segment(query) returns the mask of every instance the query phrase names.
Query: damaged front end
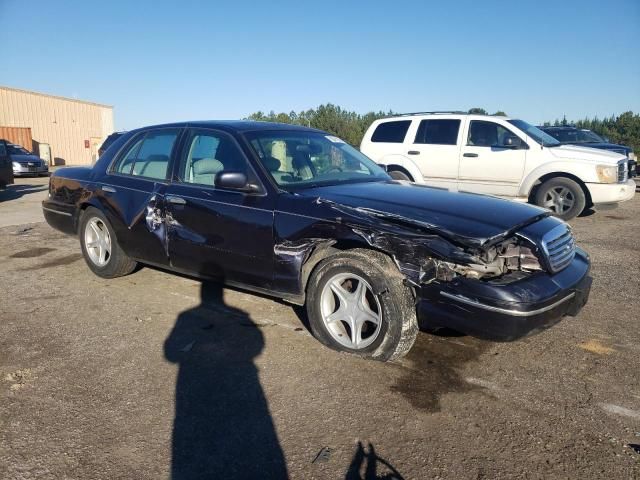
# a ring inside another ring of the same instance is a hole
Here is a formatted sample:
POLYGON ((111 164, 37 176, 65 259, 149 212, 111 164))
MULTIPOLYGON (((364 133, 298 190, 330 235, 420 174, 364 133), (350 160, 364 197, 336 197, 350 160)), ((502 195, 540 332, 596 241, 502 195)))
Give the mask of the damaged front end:
POLYGON ((304 298, 304 285, 312 269, 334 249, 351 248, 371 248, 390 256, 415 294, 418 317, 422 326, 428 328, 447 327, 480 337, 502 340, 511 340, 552 325, 565 315, 575 315, 586 302, 590 285, 588 255, 575 247, 569 226, 545 212, 539 213, 504 231, 486 238, 467 237, 426 222, 367 208, 353 207, 317 197, 314 204, 330 209, 335 220, 331 222, 317 222, 305 218, 306 227, 300 232, 313 232, 313 236, 289 238, 276 244, 275 254, 281 275, 276 281, 296 275, 304 298), (562 271, 554 269, 554 258, 563 261, 562 271))
POLYGON ((432 260, 433 270, 427 275, 423 274, 419 283, 427 283, 434 280, 449 281, 459 275, 472 279, 496 279, 513 272, 521 272, 525 274, 543 270, 542 264, 536 254, 537 248, 532 245, 527 245, 525 240, 517 237, 513 237, 488 248, 478 257, 483 261, 479 263, 460 264, 444 260, 432 260))
POLYGON ((350 207, 340 205, 319 198, 317 202, 326 204, 343 215, 340 219, 341 223, 349 225, 353 233, 359 236, 370 246, 391 256, 409 283, 415 286, 436 281, 450 281, 459 276, 477 280, 497 279, 515 272, 519 272, 518 278, 536 271, 544 270, 544 263, 541 249, 525 236, 519 235, 518 230, 548 217, 549 213, 543 213, 532 217, 526 221, 490 238, 480 238, 468 237, 449 231, 436 225, 389 213, 366 208, 350 207))

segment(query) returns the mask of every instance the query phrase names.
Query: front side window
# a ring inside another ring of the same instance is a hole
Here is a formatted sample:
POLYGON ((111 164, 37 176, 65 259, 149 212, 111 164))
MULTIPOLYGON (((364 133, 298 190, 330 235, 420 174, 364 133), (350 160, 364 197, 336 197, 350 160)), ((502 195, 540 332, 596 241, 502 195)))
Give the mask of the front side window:
POLYGON ((245 174, 251 183, 255 182, 255 177, 244 156, 232 138, 223 133, 204 130, 192 131, 189 139, 186 144, 186 157, 180 166, 179 177, 182 182, 210 186, 214 186, 215 175, 220 172, 240 172, 245 174))
POLYGON ((435 120, 423 120, 420 124, 416 135, 415 142, 417 144, 456 145, 460 124, 460 120, 450 119, 439 119, 435 120))
POLYGON ((259 131, 247 134, 248 139, 264 167, 279 186, 286 190, 324 185, 376 181, 390 179, 385 171, 367 157, 337 137, 314 132, 282 131, 259 131))
POLYGON ((470 123, 467 145, 471 146, 488 147, 502 146, 506 137, 510 136, 514 136, 513 133, 496 123, 487 121, 477 121, 475 120, 470 123))
POLYGON ((135 139, 115 166, 114 171, 121 174, 131 175, 160 180, 165 180, 167 175, 167 169, 174 145, 179 133, 178 129, 165 129, 152 131, 142 134, 135 139))
POLYGON ((372 136, 371 142, 390 143, 403 143, 408 129, 411 123, 411 120, 403 120, 401 121, 392 121, 381 123, 377 126, 372 136))

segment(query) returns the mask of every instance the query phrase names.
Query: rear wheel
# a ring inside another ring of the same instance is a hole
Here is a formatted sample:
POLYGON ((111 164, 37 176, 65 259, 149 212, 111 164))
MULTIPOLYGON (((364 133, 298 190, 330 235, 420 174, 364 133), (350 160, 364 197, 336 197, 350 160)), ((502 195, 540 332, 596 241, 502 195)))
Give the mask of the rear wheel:
POLYGON ((393 360, 406 354, 414 343, 418 330, 415 306, 411 290, 404 285, 402 276, 393 262, 387 257, 378 252, 358 249, 336 254, 321 263, 313 272, 307 288, 307 310, 312 332, 318 340, 333 349, 383 361, 393 360))
POLYGON ((88 266, 97 275, 104 278, 113 278, 130 274, 136 267, 138 263, 128 257, 118 245, 114 230, 102 212, 90 206, 84 213, 81 219, 79 231, 80 241, 83 255, 88 266))
POLYGON ((539 187, 535 197, 535 203, 540 206, 548 209, 552 211, 554 215, 564 220, 569 220, 574 218, 582 212, 586 205, 586 198, 584 192, 578 183, 569 178, 563 177, 556 177, 546 181, 539 187))
POLYGON ((400 170, 389 170, 389 175, 392 179, 397 180, 401 180, 408 181, 412 182, 413 180, 411 177, 404 172, 400 170))

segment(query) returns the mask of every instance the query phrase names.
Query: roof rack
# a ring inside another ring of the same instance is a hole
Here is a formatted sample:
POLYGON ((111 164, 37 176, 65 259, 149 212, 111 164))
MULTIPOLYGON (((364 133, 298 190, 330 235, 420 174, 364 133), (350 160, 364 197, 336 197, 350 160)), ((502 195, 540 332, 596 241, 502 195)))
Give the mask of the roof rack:
POLYGON ((392 116, 410 116, 415 115, 436 114, 469 114, 468 112, 462 111, 456 111, 452 110, 450 111, 429 111, 415 112, 405 113, 395 114, 392 116))

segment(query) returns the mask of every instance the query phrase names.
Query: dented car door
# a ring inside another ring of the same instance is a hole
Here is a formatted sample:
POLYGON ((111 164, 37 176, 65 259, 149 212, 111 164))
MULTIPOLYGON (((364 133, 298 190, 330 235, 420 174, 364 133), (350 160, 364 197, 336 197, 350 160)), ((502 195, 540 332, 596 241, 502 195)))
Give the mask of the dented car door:
POLYGON ((195 273, 201 276, 249 285, 259 288, 268 289, 272 287, 273 262, 273 197, 268 195, 236 140, 230 135, 221 131, 205 129, 191 129, 186 136, 174 174, 174 180, 167 188, 165 199, 169 255, 172 268, 195 273), (244 174, 255 190, 220 188, 215 185, 216 175, 222 172, 239 172, 244 174))
POLYGON ((131 257, 161 266, 169 265, 164 218, 164 194, 167 187, 167 177, 171 160, 181 129, 173 128, 164 128, 147 131, 135 136, 130 140, 116 159, 103 179, 95 185, 95 194, 103 204, 106 213, 116 232, 119 244, 131 257))

